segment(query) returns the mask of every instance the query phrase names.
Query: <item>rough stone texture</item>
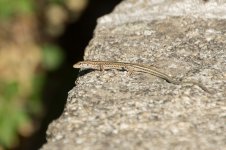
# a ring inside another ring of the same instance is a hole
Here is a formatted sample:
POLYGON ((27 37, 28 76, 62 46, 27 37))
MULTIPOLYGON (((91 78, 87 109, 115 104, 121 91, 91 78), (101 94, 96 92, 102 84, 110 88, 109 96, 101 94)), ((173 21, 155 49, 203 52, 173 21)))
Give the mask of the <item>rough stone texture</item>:
POLYGON ((114 70, 102 71, 104 72, 94 71, 88 72, 82 74, 77 78, 76 85, 69 93, 67 104, 64 112, 61 117, 50 125, 47 134, 48 143, 42 147, 43 150, 50 150, 54 149, 58 150, 85 149, 89 150, 110 149, 162 149, 167 150, 171 149, 176 150, 188 149, 201 150, 222 150, 226 148, 226 0, 222 1, 174 0, 125 0, 112 13, 99 19, 94 37, 88 46, 85 53, 85 59, 94 60, 101 60, 118 61, 149 64, 170 75, 177 79, 190 80, 194 80, 202 82, 214 94, 208 94, 197 86, 185 85, 174 85, 167 82, 156 77, 140 73, 135 73, 127 77, 126 72, 114 70))

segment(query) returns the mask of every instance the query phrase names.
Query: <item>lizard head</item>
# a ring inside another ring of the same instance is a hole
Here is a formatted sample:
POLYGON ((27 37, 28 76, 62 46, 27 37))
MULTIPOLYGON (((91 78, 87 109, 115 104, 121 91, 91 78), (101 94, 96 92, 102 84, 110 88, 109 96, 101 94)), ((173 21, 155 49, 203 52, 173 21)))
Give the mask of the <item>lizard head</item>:
POLYGON ((93 62, 88 61, 80 61, 73 65, 73 68, 86 68, 84 69, 88 68, 92 68, 90 67, 95 64, 91 63, 93 62))
POLYGON ((73 68, 84 68, 85 65, 83 61, 80 61, 76 63, 73 65, 73 68))

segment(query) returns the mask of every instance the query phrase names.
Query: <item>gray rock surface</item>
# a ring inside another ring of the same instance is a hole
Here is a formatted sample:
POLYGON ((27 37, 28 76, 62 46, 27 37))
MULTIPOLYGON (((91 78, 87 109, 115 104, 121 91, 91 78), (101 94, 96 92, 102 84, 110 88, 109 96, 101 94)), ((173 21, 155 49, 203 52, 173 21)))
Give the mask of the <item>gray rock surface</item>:
POLYGON ((216 1, 210 0, 206 2, 195 0, 125 0, 110 14, 100 18, 93 38, 86 49, 84 60, 99 60, 128 62, 149 64, 177 79, 200 81, 214 94, 207 93, 195 85, 174 85, 156 77, 141 73, 135 73, 128 77, 125 71, 111 70, 101 72, 94 71, 81 75, 77 78, 75 87, 70 91, 64 112, 61 117, 52 123, 47 132, 47 143, 40 149, 45 150, 67 150, 82 149, 89 150, 112 149, 127 150, 131 149, 174 150, 224 150, 226 146, 226 0, 220 0, 216 1))

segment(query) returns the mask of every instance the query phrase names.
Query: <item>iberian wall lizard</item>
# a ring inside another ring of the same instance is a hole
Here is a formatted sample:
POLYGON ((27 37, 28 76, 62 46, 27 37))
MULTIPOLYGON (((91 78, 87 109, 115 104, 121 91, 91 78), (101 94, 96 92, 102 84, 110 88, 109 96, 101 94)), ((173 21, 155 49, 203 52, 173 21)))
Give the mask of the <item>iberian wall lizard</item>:
POLYGON ((131 74, 134 72, 141 72, 149 74, 163 79, 170 83, 178 85, 181 84, 191 84, 199 86, 200 88, 209 93, 211 93, 207 88, 200 83, 199 83, 195 81, 179 81, 175 80, 168 75, 159 71, 156 69, 150 66, 142 64, 130 63, 121 62, 103 61, 92 61, 88 60, 86 61, 80 61, 73 65, 74 68, 83 68, 88 69, 105 70, 111 69, 124 70, 128 71, 129 74, 131 74))

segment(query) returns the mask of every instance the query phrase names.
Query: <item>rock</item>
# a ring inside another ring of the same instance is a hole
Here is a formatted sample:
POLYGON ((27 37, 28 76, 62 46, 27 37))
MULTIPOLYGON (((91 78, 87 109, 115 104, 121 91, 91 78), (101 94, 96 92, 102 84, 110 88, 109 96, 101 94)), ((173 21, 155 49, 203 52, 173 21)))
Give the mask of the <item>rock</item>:
POLYGON ((84 59, 89 60, 94 60, 117 61, 148 64, 154 66, 163 72, 170 75, 176 79, 186 81, 193 80, 200 82, 208 88, 214 94, 210 94, 204 91, 197 86, 184 84, 180 85, 174 85, 156 77, 140 73, 135 73, 130 76, 127 75, 125 71, 111 70, 103 71, 93 71, 79 76, 76 81, 76 85, 69 93, 65 110, 61 117, 52 123, 47 132, 47 138, 48 142, 40 149, 45 150, 55 150, 88 149, 92 150, 103 149, 115 149, 119 150, 130 149, 155 149, 162 150, 189 149, 210 150, 214 149, 223 150, 226 146, 226 28, 226 0, 220 0, 216 1, 180 0, 127 0, 119 4, 111 14, 101 17, 95 30, 94 37, 86 49, 84 59))

